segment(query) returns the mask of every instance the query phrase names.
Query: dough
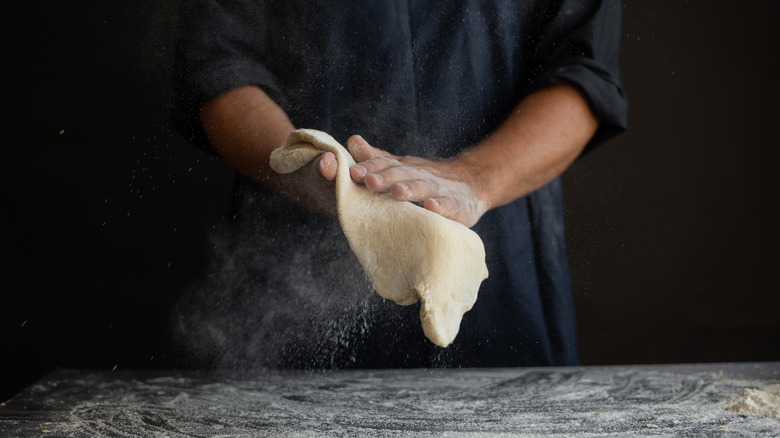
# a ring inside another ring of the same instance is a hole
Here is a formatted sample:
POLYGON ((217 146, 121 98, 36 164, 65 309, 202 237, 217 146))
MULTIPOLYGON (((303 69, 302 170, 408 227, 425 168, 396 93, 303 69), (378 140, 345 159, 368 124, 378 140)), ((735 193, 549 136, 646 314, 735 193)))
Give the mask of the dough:
POLYGON ((336 194, 339 220, 346 238, 379 295, 401 305, 411 305, 421 300, 420 316, 424 333, 434 344, 447 347, 456 337, 463 314, 473 307, 481 282, 488 276, 483 243, 477 234, 465 226, 408 202, 397 201, 389 195, 373 192, 351 180, 348 169, 356 163, 347 150, 328 134, 315 130, 301 129, 290 133, 285 145, 271 153, 270 166, 279 173, 291 173, 307 164, 325 151, 333 152, 337 158, 336 194))
POLYGON ((727 401, 727 407, 724 409, 742 414, 753 414, 776 418, 780 418, 780 384, 775 384, 762 389, 748 388, 744 390, 742 394, 733 396, 727 401))

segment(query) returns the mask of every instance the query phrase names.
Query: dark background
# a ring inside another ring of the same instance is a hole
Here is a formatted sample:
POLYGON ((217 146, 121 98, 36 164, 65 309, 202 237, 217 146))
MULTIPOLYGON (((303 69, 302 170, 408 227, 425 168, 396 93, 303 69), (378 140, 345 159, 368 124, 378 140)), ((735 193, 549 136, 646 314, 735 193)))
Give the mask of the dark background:
MULTIPOLYGON (((4 166, 0 204, 0 289, 0 402, 54 367, 125 369, 175 366, 167 335, 170 305, 205 267, 211 250, 207 232, 223 222, 229 203, 231 172, 223 163, 196 150, 168 128, 169 78, 177 9, 176 0, 90 1, 76 2, 27 2, 11 12, 13 36, 2 72, 4 166)), ((740 3, 706 0, 627 3, 623 31, 623 73, 630 104, 630 131, 582 158, 565 174, 569 247, 579 312, 582 359, 585 364, 669 363, 780 360, 780 309, 776 179, 779 70, 775 26, 780 16, 780 2, 757 0, 740 3)))

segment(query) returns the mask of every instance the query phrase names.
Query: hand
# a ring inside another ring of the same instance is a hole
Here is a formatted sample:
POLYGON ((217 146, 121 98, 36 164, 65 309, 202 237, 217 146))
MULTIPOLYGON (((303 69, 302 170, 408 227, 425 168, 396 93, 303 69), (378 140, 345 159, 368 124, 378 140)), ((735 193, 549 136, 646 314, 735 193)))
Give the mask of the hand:
POLYGON ((298 204, 313 211, 333 217, 337 216, 335 193, 336 157, 331 153, 322 155, 292 174, 279 174, 270 168, 269 159, 271 152, 284 143, 294 127, 285 113, 262 89, 252 84, 235 88, 201 105, 197 111, 202 126, 217 153, 232 167, 246 176, 286 196, 298 204))
POLYGON ((413 202, 428 210, 471 227, 475 224, 487 209, 486 204, 477 195, 473 170, 467 165, 457 160, 432 161, 417 157, 398 157, 371 146, 361 136, 351 136, 347 143, 349 151, 358 163, 350 169, 350 176, 357 183, 362 184, 371 191, 390 193, 396 200, 413 202))
POLYGON ((282 193, 300 205, 310 210, 333 218, 337 217, 337 207, 335 195, 335 179, 337 171, 337 161, 335 155, 329 151, 322 154, 300 169, 288 175, 281 175, 282 193))

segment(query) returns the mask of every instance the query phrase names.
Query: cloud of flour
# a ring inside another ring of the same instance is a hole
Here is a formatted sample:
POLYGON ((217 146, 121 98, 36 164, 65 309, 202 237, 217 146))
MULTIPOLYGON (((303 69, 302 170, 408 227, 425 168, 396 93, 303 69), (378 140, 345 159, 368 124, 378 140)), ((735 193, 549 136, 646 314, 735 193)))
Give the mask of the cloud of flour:
POLYGON ((251 194, 245 205, 249 219, 213 235, 214 257, 207 274, 184 295, 176 307, 173 320, 176 344, 184 353, 185 365, 222 368, 344 368, 354 361, 354 345, 368 329, 378 300, 365 274, 350 249, 337 221, 324 218, 313 221, 317 225, 290 216, 290 220, 282 224, 266 216, 273 216, 274 202, 266 203, 251 194))

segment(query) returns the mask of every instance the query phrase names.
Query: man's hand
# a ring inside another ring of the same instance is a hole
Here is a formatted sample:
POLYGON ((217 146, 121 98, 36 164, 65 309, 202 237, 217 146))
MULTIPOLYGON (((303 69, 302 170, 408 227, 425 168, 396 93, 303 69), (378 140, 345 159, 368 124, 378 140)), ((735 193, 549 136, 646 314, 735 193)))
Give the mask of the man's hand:
POLYGON ((283 110, 258 87, 249 85, 236 88, 202 105, 199 110, 200 121, 216 152, 232 167, 246 176, 283 194, 301 206, 332 217, 337 216, 334 183, 337 168, 335 156, 331 153, 325 153, 294 173, 282 175, 272 170, 269 165, 269 154, 283 143, 294 127, 283 110))
POLYGON ((398 157, 371 146, 361 136, 351 136, 347 143, 348 149, 358 163, 350 169, 350 176, 357 183, 362 184, 368 189, 375 192, 388 192, 396 200, 413 202, 431 211, 470 227, 474 225, 487 210, 486 205, 478 196, 474 186, 476 180, 471 176, 472 169, 454 160, 433 161, 415 157, 398 157))
POLYGON ((448 160, 432 161, 414 157, 398 157, 370 146, 361 138, 353 135, 348 142, 348 148, 358 163, 350 172, 353 180, 364 185, 370 190, 391 193, 394 198, 418 203, 427 209, 472 227, 487 210, 501 206, 527 195, 557 177, 576 159, 595 132, 599 124, 583 94, 575 87, 568 85, 554 85, 539 90, 522 100, 499 128, 478 144, 448 160))
POLYGON ((337 207, 335 195, 335 179, 337 171, 337 161, 335 155, 330 152, 326 152, 300 169, 290 174, 279 176, 280 184, 279 190, 294 201, 312 211, 332 217, 337 217, 337 207))

